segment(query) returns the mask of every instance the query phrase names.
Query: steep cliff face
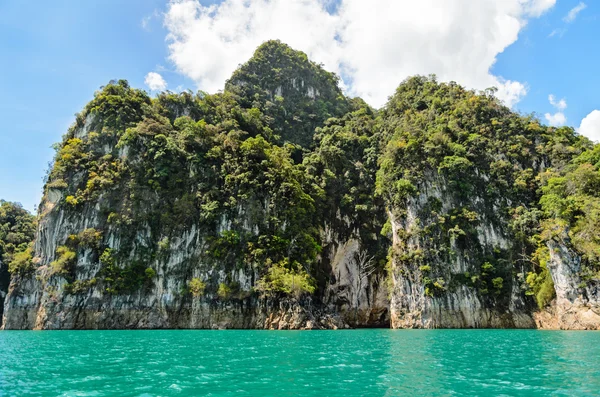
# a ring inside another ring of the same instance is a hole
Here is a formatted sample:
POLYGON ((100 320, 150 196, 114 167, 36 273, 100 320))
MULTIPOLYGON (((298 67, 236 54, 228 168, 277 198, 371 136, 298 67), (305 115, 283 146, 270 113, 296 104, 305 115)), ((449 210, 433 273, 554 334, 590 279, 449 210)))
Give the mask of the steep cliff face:
MULTIPOLYGON (((584 281, 582 275, 581 257, 567 245, 552 241, 548 243, 550 255, 548 265, 553 281, 556 294, 556 298, 547 312, 543 312, 536 316, 539 326, 546 328, 550 328, 570 330, 600 330, 600 301, 599 286, 598 280, 584 281)), ((564 236, 567 242, 569 237, 564 236)))
POLYGON ((389 300, 385 273, 378 272, 367 252, 361 244, 360 237, 356 235, 346 241, 337 240, 335 235, 325 235, 325 249, 328 255, 323 259, 329 266, 329 282, 325 291, 324 300, 329 307, 336 307, 344 322, 352 326, 375 327, 388 328, 390 323, 389 300))
POLYGON ((541 205, 547 216, 544 222, 541 235, 546 247, 546 266, 552 279, 554 300, 550 303, 548 311, 538 314, 536 318, 540 326, 564 329, 600 329, 600 298, 599 294, 600 274, 600 146, 596 145, 576 156, 564 167, 548 171, 543 177, 541 205))
MULTIPOLYGON (((389 323, 387 310, 388 304, 382 281, 383 276, 377 273, 365 278, 356 268, 355 254, 361 247, 358 239, 339 242, 326 235, 324 255, 331 268, 331 275, 327 282, 324 297, 261 296, 253 292, 261 275, 257 266, 251 264, 229 270, 220 269, 200 261, 208 244, 196 227, 184 231, 176 238, 172 238, 168 253, 145 265, 157 271, 152 280, 145 281, 135 293, 107 293, 107 282, 103 281, 105 264, 97 260, 92 249, 79 250, 72 279, 56 274, 51 261, 57 249, 57 242, 66 240, 72 234, 98 225, 99 213, 94 209, 73 216, 66 214, 48 200, 36 239, 35 252, 40 264, 33 276, 14 278, 11 286, 5 319, 5 329, 131 329, 182 328, 227 329, 233 328, 286 329, 333 329, 354 326, 384 326, 389 323), (189 286, 192 279, 204 280, 207 286, 201 294, 190 293, 189 286), (227 294, 220 291, 221 286, 231 286, 227 294), (359 276, 363 277, 362 283, 356 283, 359 276)), ((131 262, 136 260, 136 252, 144 249, 144 241, 152 234, 148 229, 136 232, 136 243, 132 246, 131 262)), ((109 249, 118 250, 122 242, 118 231, 111 231, 105 237, 109 249)))
POLYGON ((2 317, 4 310, 4 302, 8 289, 10 281, 10 275, 8 271, 8 267, 0 259, 0 327, 2 324, 2 317))
MULTIPOLYGON (((139 328, 234 328, 297 329, 341 328, 351 326, 384 326, 389 323, 387 309, 388 305, 381 274, 366 277, 358 272, 355 256, 360 247, 360 241, 354 238, 347 242, 326 241, 327 259, 332 271, 331 278, 327 283, 324 300, 308 297, 297 299, 290 297, 261 297, 251 292, 261 275, 256 267, 248 266, 227 271, 204 265, 198 260, 207 244, 195 227, 182 233, 180 237, 172 240, 169 255, 148 264, 148 268, 159 268, 154 281, 146 283, 135 294, 112 294, 106 292, 106 284, 99 280, 103 277, 103 264, 96 260, 91 250, 83 250, 78 256, 73 279, 69 283, 65 277, 56 275, 49 260, 54 257, 57 241, 64 241, 71 233, 97 225, 92 221, 99 218, 93 210, 69 221, 63 212, 50 210, 41 223, 37 237, 35 251, 40 263, 34 276, 14 279, 11 287, 5 329, 108 329, 139 328), (194 278, 211 281, 212 286, 235 285, 237 290, 226 297, 218 291, 197 296, 187 292, 189 281, 194 278)), ((118 249, 121 242, 117 232, 106 236, 110 249, 118 249)), ((136 239, 142 240, 149 236, 142 230, 136 239)), ((132 250, 142 249, 144 245, 136 246, 132 250)))
POLYGON ((403 82, 383 110, 375 111, 361 100, 344 97, 334 76, 278 41, 264 43, 249 62, 238 68, 221 94, 162 93, 156 99, 122 81, 112 82, 98 91, 63 138, 44 191, 34 243, 32 221, 23 213, 0 223, 0 250, 6 251, 0 262, 0 306, 5 292, 4 329, 241 328, 280 329, 312 329, 360 327, 427 328, 531 328, 598 329, 600 325, 600 220, 600 149, 568 128, 545 128, 536 118, 514 114, 489 92, 475 93, 453 83, 440 84, 434 78, 416 77, 403 82), (9 289, 3 264, 12 273, 9 289))
POLYGON ((391 268, 394 286, 391 301, 392 328, 531 328, 535 325, 531 316, 532 308, 521 287, 523 276, 508 263, 502 263, 503 256, 515 248, 507 231, 508 225, 481 215, 468 214, 472 235, 468 235, 461 229, 455 229, 464 213, 456 215, 456 208, 467 205, 470 210, 480 209, 481 201, 457 202, 443 178, 436 176, 419 185, 419 196, 409 199, 405 217, 390 214, 394 239, 391 268), (434 239, 424 231, 439 229, 434 239), (432 214, 431 202, 442 204, 432 214), (441 218, 443 223, 457 221, 446 228, 439 225, 441 218))
MULTIPOLYGON (((349 185, 331 187, 355 162, 341 164, 331 173, 324 163, 325 156, 317 151, 308 156, 308 147, 278 146, 282 138, 272 132, 289 130, 286 120, 298 120, 312 106, 320 107, 319 95, 341 94, 332 77, 301 55, 278 43, 268 43, 234 76, 237 86, 266 92, 271 88, 253 80, 248 68, 286 70, 282 81, 306 81, 319 93, 292 86, 293 95, 283 89, 276 94, 286 100, 282 122, 273 116, 272 103, 262 98, 228 91, 218 95, 164 94, 153 100, 123 81, 111 83, 96 94, 64 139, 46 187, 30 269, 14 275, 6 304, 5 329, 156 328, 329 328, 385 325, 389 320, 381 263, 382 238, 370 234, 368 243, 359 232, 351 232, 370 209, 367 205, 333 210, 330 202, 339 202, 349 185), (263 53, 274 45, 280 57, 265 64, 263 53), (368 272, 356 273, 359 256, 364 250, 368 272), (327 169, 330 181, 314 171, 327 169), (299 68, 285 66, 300 63, 299 68)), ((314 127, 307 127, 297 142, 312 142, 314 127)), ((371 216, 368 229, 378 230, 378 224, 371 216)), ((326 129, 319 139, 336 139, 326 129)), ((320 114, 313 123, 320 123, 331 114, 320 114)), ((359 146, 355 155, 361 157, 365 148, 359 146)), ((374 168, 364 171, 374 180, 374 168)), ((346 121, 341 120, 334 125, 343 129, 346 121)), ((351 102, 342 97, 340 101, 349 107, 351 102)))
MULTIPOLYGON (((519 116, 502 106, 489 94, 477 95, 453 84, 439 84, 432 79, 414 78, 402 84, 383 112, 382 133, 387 139, 378 178, 378 189, 386 199, 392 228, 393 244, 390 260, 390 274, 393 280, 391 311, 392 326, 398 328, 530 328, 535 326, 533 288, 541 269, 536 253, 544 244, 536 236, 539 232, 539 175, 548 167, 562 164, 570 149, 563 144, 576 145, 579 139, 571 132, 546 129, 532 119, 519 116)), ((555 282, 562 270, 549 266, 555 282)), ((566 287, 573 294, 573 284, 566 287)))
POLYGON ((5 299, 8 292, 10 280, 10 271, 18 273, 15 265, 17 265, 23 262, 23 258, 28 256, 31 249, 30 245, 35 229, 35 222, 34 217, 21 207, 21 205, 0 200, 0 326, 2 326, 2 321, 5 299))

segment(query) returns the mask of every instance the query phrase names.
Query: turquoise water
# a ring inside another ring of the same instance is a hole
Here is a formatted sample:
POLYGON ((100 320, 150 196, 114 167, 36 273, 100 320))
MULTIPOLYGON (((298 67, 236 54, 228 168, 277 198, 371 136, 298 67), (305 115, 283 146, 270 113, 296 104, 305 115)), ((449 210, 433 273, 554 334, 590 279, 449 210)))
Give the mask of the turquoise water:
POLYGON ((422 331, 358 330, 354 331, 306 331, 118 331, 0 332, 0 396, 299 396, 394 396, 413 395, 436 396, 466 395, 471 396, 583 396, 600 395, 600 333, 497 330, 444 330, 422 331))

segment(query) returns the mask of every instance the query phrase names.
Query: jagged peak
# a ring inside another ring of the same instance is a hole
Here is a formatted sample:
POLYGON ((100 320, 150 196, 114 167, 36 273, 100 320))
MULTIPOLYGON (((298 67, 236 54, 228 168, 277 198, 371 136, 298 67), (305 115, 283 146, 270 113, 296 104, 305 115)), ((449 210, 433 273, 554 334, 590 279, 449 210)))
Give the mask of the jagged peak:
POLYGON ((326 71, 322 66, 310 60, 305 52, 296 50, 278 40, 271 40, 265 42, 258 47, 251 58, 236 70, 226 84, 225 90, 240 92, 239 88, 244 87, 243 91, 247 91, 249 87, 254 91, 264 91, 272 97, 291 93, 292 89, 313 99, 320 97, 327 99, 334 99, 342 94, 339 84, 339 78, 333 73, 326 71))
POLYGON ((239 96, 241 104, 246 107, 258 107, 267 112, 276 120, 275 132, 285 142, 295 143, 307 147, 311 145, 315 128, 331 117, 341 117, 350 109, 349 103, 339 86, 339 78, 333 73, 327 71, 320 65, 310 60, 305 52, 295 50, 278 40, 271 40, 264 43, 257 48, 252 58, 238 68, 226 83, 225 90, 239 96))

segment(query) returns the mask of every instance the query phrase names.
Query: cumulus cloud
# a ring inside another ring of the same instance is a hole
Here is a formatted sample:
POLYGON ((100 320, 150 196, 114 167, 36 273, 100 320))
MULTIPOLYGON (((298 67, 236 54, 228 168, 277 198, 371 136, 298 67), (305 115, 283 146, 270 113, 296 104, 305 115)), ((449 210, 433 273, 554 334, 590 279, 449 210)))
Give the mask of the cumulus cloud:
POLYGON ((565 114, 561 112, 558 112, 554 114, 547 113, 545 114, 545 118, 550 125, 556 127, 565 125, 567 121, 565 114))
POLYGON ((567 107, 567 103, 565 99, 557 100, 555 96, 551 94, 548 98, 550 104, 558 111, 554 114, 546 113, 545 118, 551 126, 562 126, 566 124, 567 120, 566 115, 565 117, 564 111, 567 107))
POLYGON ((595 142, 600 142, 600 110, 594 110, 587 116, 583 119, 578 130, 580 134, 585 136, 591 140, 595 142))
POLYGON ((166 82, 160 74, 155 72, 149 72, 145 77, 145 83, 151 91, 162 91, 166 89, 167 88, 167 84, 166 82))
POLYGON ((541 16, 546 11, 554 6, 557 0, 534 0, 532 1, 524 0, 520 2, 524 8, 525 12, 530 16, 537 17, 541 16))
POLYGON ((563 18, 564 22, 569 23, 571 23, 575 21, 577 17, 580 12, 587 8, 586 4, 582 2, 581 1, 578 5, 571 9, 567 15, 563 18))
POLYGON ((369 0, 341 0, 334 13, 327 12, 329 0, 225 0, 219 4, 204 6, 197 0, 171 0, 166 13, 164 23, 169 32, 168 37, 170 58, 180 72, 194 80, 200 89, 212 92, 222 89, 225 81, 239 65, 249 59, 257 46, 268 39, 278 39, 308 54, 312 59, 341 76, 348 94, 360 96, 375 107, 383 105, 399 83, 409 76, 417 74, 435 74, 443 81, 453 80, 473 89, 498 88, 497 96, 510 106, 518 102, 527 92, 525 84, 494 75, 491 71, 498 55, 517 40, 519 33, 530 18, 538 17, 553 6, 557 0, 369 0))

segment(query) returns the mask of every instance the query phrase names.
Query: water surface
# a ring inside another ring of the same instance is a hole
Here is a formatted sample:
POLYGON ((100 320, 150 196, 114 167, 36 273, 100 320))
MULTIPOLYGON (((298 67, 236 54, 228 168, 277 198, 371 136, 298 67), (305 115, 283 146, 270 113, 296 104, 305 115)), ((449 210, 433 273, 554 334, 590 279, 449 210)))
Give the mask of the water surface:
POLYGON ((585 396, 600 395, 600 332, 572 332, 493 330, 442 330, 422 331, 358 330, 354 331, 118 331, 0 332, 0 396, 316 396, 401 396, 408 395, 441 396, 463 395, 474 396, 585 396))

